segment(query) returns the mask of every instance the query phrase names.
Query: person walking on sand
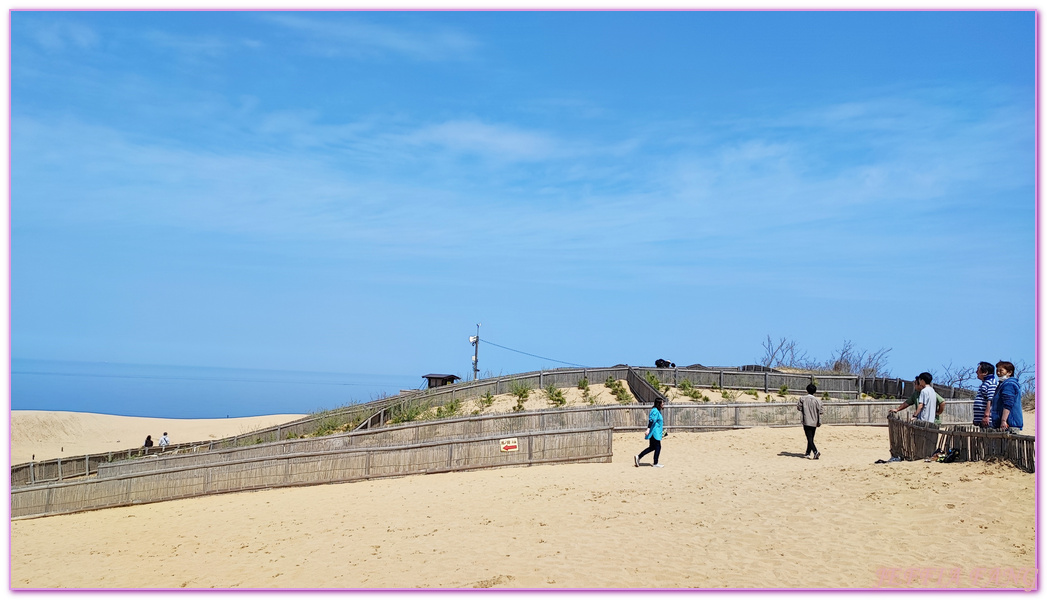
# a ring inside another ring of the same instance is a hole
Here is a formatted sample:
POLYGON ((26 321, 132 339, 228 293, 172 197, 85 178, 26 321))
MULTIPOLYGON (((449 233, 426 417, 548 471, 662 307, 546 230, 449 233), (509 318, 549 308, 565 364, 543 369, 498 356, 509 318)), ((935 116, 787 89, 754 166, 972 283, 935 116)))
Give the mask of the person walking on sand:
POLYGON ((817 449, 814 442, 816 430, 820 425, 820 418, 824 411, 822 401, 814 395, 818 389, 814 383, 811 383, 806 386, 807 395, 800 398, 797 404, 797 410, 801 412, 801 418, 804 431, 807 441, 807 446, 804 457, 816 460, 820 459, 820 453, 817 449), (813 451, 813 458, 811 455, 813 451))
POLYGON ((170 445, 167 431, 166 433, 165 431, 160 439, 158 444, 161 449, 165 449, 165 448, 170 445))
POLYGON ((661 411, 663 406, 663 401, 660 397, 654 400, 654 405, 649 414, 649 418, 647 428, 645 435, 645 439, 649 440, 649 446, 639 454, 634 457, 634 466, 639 467, 641 458, 651 452, 654 452, 654 461, 653 466, 657 468, 664 467, 659 463, 659 459, 661 448, 661 440, 663 436, 663 419, 661 411))

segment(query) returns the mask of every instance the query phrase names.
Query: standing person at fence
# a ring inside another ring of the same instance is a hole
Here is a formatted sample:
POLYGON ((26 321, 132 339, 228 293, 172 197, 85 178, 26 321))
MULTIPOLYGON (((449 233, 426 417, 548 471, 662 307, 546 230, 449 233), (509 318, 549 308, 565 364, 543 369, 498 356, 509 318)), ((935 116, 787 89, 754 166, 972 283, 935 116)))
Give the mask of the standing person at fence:
POLYGON ((820 418, 824 411, 822 401, 814 395, 818 389, 814 383, 809 383, 806 388, 808 394, 800 398, 797 404, 797 410, 801 412, 801 418, 804 431, 807 441, 807 446, 804 457, 816 460, 820 459, 820 453, 815 446, 814 439, 817 427, 820 427, 820 418), (810 455, 813 451, 813 457, 810 455))
POLYGON ((993 364, 983 361, 978 363, 976 370, 976 375, 981 382, 973 403, 973 424, 980 427, 989 427, 991 424, 991 416, 988 407, 990 406, 998 384, 993 364))
POLYGON ((158 444, 161 449, 165 449, 170 444, 167 431, 166 433, 165 431, 160 439, 158 444))
POLYGON ((152 447, 154 445, 150 435, 147 435, 143 447, 147 448, 152 447))
POLYGON ((936 393, 931 385, 933 378, 929 372, 923 372, 913 381, 917 391, 907 400, 897 407, 888 412, 895 413, 902 410, 911 405, 916 405, 914 419, 940 424, 939 409, 939 401, 944 409, 944 400, 936 393))
POLYGON ((663 406, 663 401, 660 397, 654 400, 654 407, 650 410, 645 439, 649 439, 649 446, 639 454, 634 457, 634 466, 639 467, 641 458, 651 452, 654 452, 653 462, 653 466, 657 468, 664 467, 659 463, 659 459, 661 448, 661 440, 663 436, 663 419, 661 411, 663 406))
POLYGON ((1018 382, 1014 375, 1015 368, 1012 362, 1001 361, 996 364, 996 370, 999 381, 994 396, 988 409, 991 415, 992 427, 1015 433, 1020 433, 1023 426, 1023 418, 1021 402, 1021 390, 1018 382))

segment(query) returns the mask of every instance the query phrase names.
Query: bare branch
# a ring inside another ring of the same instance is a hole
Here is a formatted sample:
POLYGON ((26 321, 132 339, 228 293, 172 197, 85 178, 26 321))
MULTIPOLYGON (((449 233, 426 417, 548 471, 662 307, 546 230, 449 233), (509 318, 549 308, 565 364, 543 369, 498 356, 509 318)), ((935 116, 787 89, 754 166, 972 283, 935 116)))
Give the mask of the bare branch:
POLYGON ((963 389, 973 389, 973 385, 968 383, 976 379, 976 367, 954 367, 952 361, 947 365, 942 365, 943 374, 934 376, 934 381, 943 385, 963 389))

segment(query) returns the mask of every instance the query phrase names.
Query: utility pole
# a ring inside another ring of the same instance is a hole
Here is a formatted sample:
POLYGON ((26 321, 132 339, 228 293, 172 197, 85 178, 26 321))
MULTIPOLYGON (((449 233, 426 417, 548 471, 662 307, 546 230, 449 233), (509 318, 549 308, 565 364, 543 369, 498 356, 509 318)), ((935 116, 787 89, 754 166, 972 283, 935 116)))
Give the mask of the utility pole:
POLYGON ((479 337, 479 329, 481 324, 477 322, 477 332, 476 336, 470 336, 470 342, 474 347, 474 354, 472 358, 474 381, 478 381, 478 359, 479 337))

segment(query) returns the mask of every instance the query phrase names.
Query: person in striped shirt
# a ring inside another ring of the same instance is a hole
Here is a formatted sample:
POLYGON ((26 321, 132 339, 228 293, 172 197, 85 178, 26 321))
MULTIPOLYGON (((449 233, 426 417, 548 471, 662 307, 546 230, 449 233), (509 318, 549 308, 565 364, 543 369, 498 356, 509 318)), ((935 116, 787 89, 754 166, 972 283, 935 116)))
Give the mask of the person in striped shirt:
POLYGON ((998 382, 995 373, 995 367, 990 363, 983 361, 978 364, 976 373, 978 378, 982 382, 978 390, 973 403, 973 424, 982 427, 990 427, 991 424, 989 411, 986 410, 994 396, 998 382))

